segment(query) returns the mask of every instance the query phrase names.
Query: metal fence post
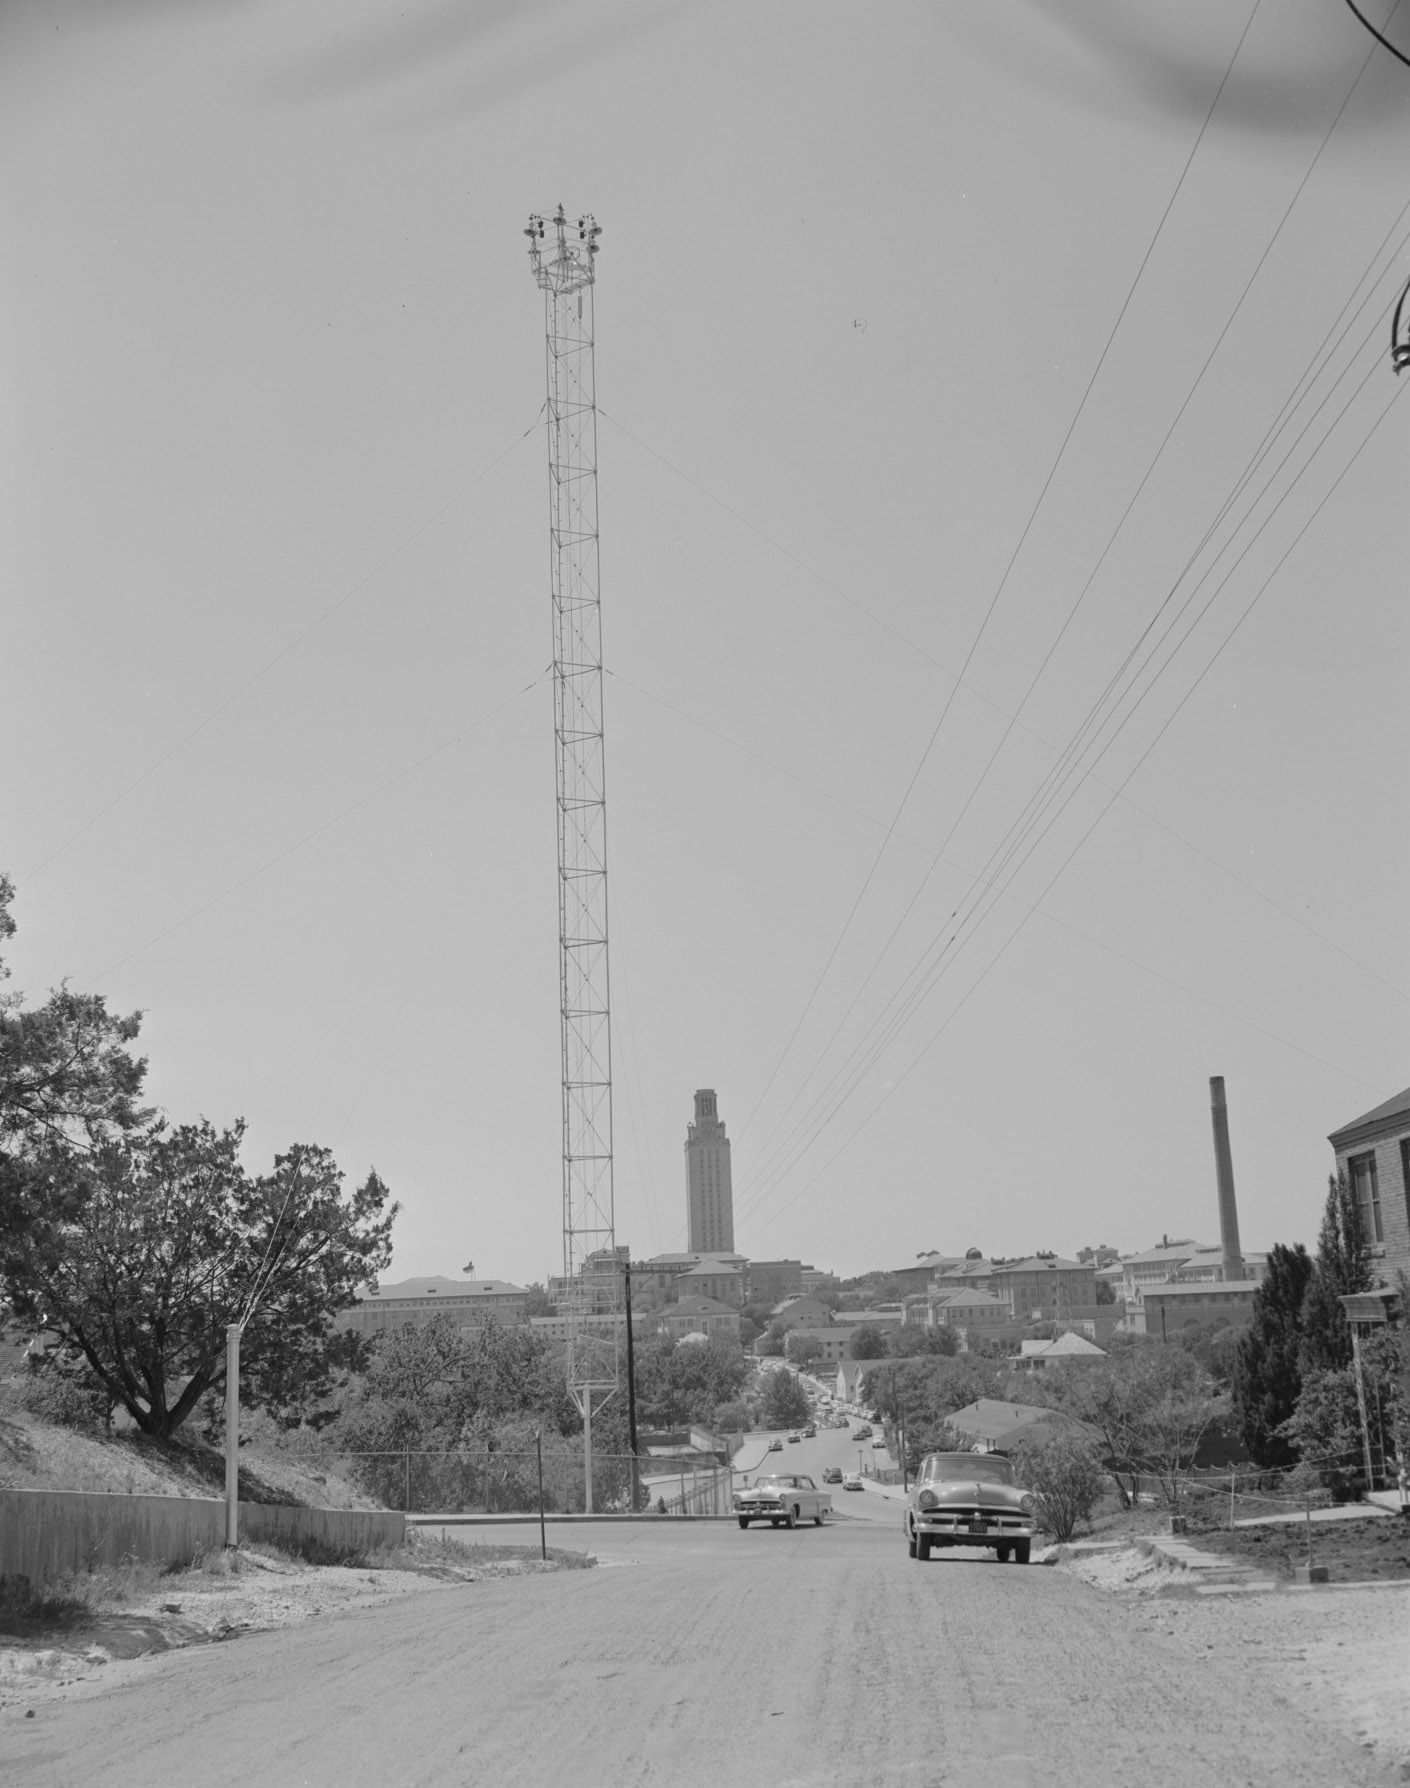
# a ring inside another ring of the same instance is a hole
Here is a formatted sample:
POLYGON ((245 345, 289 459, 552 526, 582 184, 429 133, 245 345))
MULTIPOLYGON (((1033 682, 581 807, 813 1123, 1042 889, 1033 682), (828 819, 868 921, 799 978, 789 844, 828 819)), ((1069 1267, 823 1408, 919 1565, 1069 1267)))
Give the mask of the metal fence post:
POLYGON ((239 1542, 238 1469, 239 1417, 240 1324, 232 1322, 226 1329, 227 1343, 225 1409, 225 1547, 236 1548, 239 1542))

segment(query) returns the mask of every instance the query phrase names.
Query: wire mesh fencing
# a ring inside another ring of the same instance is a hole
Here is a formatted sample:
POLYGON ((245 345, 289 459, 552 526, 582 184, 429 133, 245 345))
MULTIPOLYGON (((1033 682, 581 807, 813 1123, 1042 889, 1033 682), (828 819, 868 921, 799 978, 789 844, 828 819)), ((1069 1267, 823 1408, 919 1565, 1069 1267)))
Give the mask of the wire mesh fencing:
MULTIPOLYGON (((371 1452, 326 1452, 319 1462, 386 1507, 416 1514, 537 1514, 541 1504, 546 1513, 583 1513, 587 1506, 586 1477, 582 1452, 519 1453, 405 1448, 371 1452)), ((730 1514, 734 1475, 728 1468, 691 1463, 670 1466, 643 1456, 594 1453, 592 1461, 592 1505, 596 1513, 730 1514)))

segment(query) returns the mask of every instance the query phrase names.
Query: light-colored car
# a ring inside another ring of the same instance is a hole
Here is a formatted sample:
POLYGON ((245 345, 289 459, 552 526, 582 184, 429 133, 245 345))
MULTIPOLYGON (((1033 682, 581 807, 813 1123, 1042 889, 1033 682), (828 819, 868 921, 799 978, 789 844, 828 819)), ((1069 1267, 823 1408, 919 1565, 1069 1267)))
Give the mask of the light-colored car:
POLYGON ((904 1516, 904 1527, 910 1556, 922 1561, 929 1559, 932 1549, 955 1545, 985 1547, 995 1551, 999 1562, 1029 1563, 1037 1507, 1032 1496, 1017 1483, 1012 1463, 998 1454, 936 1453, 925 1457, 912 1487, 904 1516))
POLYGON ((783 1451, 783 1441, 776 1437, 770 1441, 768 1451, 783 1451))
POLYGON ((831 1512, 831 1498, 827 1492, 819 1490, 809 1475, 776 1473, 758 1478, 754 1485, 735 1492, 733 1502, 739 1527, 746 1530, 753 1520, 767 1520, 773 1526, 793 1527, 801 1521, 812 1520, 818 1526, 823 1525, 825 1515, 831 1512))
POLYGON ((860 1475, 856 1473, 847 1473, 843 1479, 843 1491, 863 1491, 863 1484, 860 1475))
POLYGON ((872 1439, 871 1443, 872 1449, 884 1449, 887 1443, 884 1437, 878 1436, 872 1439))

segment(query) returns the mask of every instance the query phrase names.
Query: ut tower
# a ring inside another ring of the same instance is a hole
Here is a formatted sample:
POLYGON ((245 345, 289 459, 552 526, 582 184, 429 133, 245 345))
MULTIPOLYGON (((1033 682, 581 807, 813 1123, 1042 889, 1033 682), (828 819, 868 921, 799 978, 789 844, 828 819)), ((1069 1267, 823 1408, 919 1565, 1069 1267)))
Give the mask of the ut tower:
POLYGON ((685 1147, 688 1213, 688 1250, 700 1253, 734 1252, 734 1241, 730 1144, 717 1111, 716 1091, 702 1088, 694 1093, 694 1121, 689 1124, 685 1147))

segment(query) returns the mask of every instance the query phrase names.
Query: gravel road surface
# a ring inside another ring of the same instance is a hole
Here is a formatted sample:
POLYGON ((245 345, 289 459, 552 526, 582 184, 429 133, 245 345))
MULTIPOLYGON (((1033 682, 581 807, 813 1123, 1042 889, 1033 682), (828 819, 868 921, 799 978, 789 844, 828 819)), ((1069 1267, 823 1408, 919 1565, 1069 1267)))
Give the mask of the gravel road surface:
POLYGON ((998 1565, 988 1553, 950 1553, 923 1565, 908 1559, 892 1509, 885 1522, 857 1517, 795 1531, 670 1523, 557 1529, 554 1540, 588 1545, 603 1561, 596 1571, 447 1586, 307 1624, 147 1660, 103 1694, 0 1713, 0 1780, 37 1788, 184 1788, 468 1784, 651 1784, 653 1788, 916 1784, 933 1788, 1095 1788, 1158 1780, 1164 1788, 1329 1788, 1402 1782, 1399 1761, 1365 1749, 1306 1709, 1294 1685, 1210 1618, 1173 1636, 1143 1605, 1054 1569, 998 1565))

